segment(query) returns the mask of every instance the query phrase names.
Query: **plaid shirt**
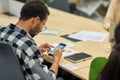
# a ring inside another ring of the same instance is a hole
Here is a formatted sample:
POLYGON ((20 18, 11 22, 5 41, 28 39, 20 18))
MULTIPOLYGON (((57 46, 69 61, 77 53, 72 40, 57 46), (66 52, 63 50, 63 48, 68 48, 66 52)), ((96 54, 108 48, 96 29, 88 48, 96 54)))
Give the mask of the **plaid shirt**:
POLYGON ((17 55, 21 65, 22 65, 23 72, 25 76, 26 80, 41 80, 41 79, 40 75, 36 72, 32 70, 34 64, 35 66, 36 64, 41 66, 46 73, 52 77, 53 77, 54 80, 56 79, 55 73, 54 73, 51 71, 49 71, 46 65, 43 65, 43 59, 39 50, 37 47, 37 46, 34 41, 28 33, 21 28, 16 26, 16 25, 11 24, 6 27, 0 27, 0 40, 3 41, 7 42, 11 45, 12 45, 17 55))

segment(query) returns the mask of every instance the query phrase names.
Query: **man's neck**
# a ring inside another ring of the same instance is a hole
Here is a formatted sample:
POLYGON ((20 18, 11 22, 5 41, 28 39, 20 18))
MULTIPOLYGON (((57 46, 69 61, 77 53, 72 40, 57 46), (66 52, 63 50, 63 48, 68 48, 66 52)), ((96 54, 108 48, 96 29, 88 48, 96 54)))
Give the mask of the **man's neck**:
POLYGON ((22 28, 27 32, 29 33, 30 31, 30 25, 28 21, 25 21, 21 20, 16 23, 17 26, 22 28))

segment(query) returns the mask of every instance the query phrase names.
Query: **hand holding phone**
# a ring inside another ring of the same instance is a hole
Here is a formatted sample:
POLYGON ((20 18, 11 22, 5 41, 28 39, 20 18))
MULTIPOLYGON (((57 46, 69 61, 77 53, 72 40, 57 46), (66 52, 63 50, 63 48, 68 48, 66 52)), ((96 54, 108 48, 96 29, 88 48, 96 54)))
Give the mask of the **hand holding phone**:
POLYGON ((61 43, 51 51, 50 50, 49 55, 54 55, 56 49, 58 49, 62 50, 66 45, 66 44, 61 43))

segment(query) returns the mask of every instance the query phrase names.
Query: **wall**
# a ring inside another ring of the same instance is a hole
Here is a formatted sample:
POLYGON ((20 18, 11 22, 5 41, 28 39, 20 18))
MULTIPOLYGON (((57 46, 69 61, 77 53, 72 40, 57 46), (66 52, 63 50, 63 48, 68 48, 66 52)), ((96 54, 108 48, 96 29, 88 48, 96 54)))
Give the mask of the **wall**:
POLYGON ((9 0, 0 0, 0 12, 8 12, 9 8, 9 0))

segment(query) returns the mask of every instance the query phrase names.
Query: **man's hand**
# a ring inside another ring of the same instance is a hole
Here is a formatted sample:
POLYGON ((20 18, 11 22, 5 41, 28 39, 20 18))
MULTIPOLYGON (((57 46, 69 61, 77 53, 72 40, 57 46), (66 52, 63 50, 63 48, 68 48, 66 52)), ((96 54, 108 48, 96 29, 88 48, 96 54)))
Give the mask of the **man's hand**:
POLYGON ((63 48, 62 50, 56 49, 54 54, 53 57, 54 55, 54 60, 52 66, 51 64, 50 70, 54 71, 57 76, 58 71, 58 67, 62 54, 62 52, 64 52, 63 48))
POLYGON ((58 61, 59 62, 61 58, 62 54, 65 50, 63 48, 62 50, 56 49, 54 55, 53 54, 55 61, 58 61))
POLYGON ((105 24, 104 22, 104 26, 105 30, 109 31, 110 29, 110 25, 111 23, 110 22, 106 22, 105 24))
POLYGON ((51 49, 52 46, 53 48, 53 46, 47 43, 43 43, 45 44, 40 45, 39 50, 43 53, 47 51, 48 53, 51 49))

